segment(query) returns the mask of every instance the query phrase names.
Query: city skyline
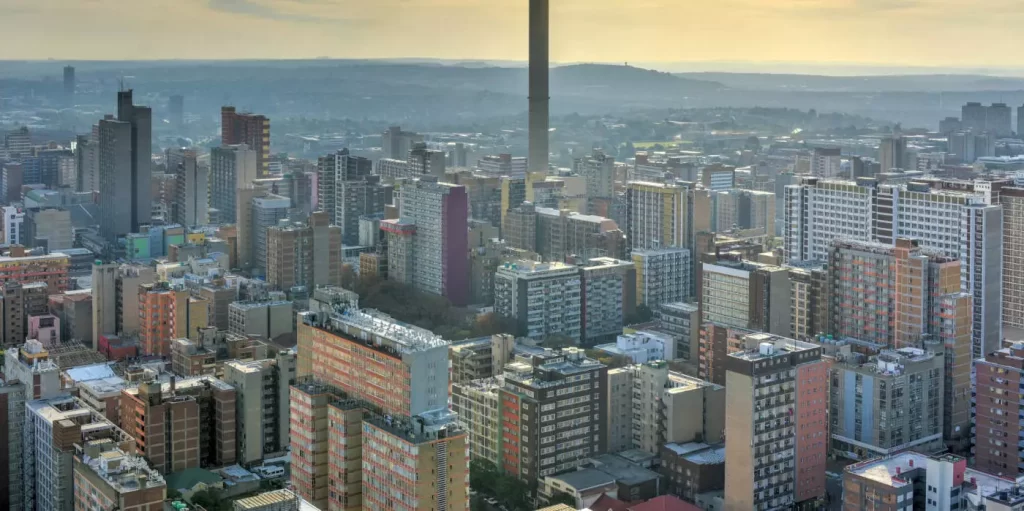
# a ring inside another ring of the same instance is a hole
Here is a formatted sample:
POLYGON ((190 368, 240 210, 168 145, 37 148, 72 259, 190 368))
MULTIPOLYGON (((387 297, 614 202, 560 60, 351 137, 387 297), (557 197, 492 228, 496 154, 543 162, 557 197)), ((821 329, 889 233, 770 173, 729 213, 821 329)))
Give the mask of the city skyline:
MULTIPOLYGON (((429 58, 471 60, 525 60, 527 53, 527 2, 507 0, 379 0, 371 3, 352 0, 156 0, 149 10, 132 9, 128 0, 92 0, 69 5, 59 0, 42 0, 28 5, 17 0, 0 0, 0 29, 12 39, 25 42, 0 49, 0 59, 44 59, 119 60, 152 59, 429 58), (35 28, 43 23, 51 28, 44 33, 35 28), (433 16, 438 23, 423 22, 433 16), (421 42, 431 40, 429 49, 421 42)), ((690 1, 647 0, 625 4, 611 0, 564 0, 552 6, 551 59, 556 62, 615 62, 670 63, 704 62, 815 63, 819 65, 913 65, 917 67, 948 67, 952 61, 970 62, 973 68, 1024 66, 995 55, 988 56, 964 45, 945 45, 949 32, 994 46, 1007 46, 1016 41, 1012 20, 1024 17, 1012 1, 990 0, 984 9, 955 0, 794 0, 780 6, 754 0, 690 1)))

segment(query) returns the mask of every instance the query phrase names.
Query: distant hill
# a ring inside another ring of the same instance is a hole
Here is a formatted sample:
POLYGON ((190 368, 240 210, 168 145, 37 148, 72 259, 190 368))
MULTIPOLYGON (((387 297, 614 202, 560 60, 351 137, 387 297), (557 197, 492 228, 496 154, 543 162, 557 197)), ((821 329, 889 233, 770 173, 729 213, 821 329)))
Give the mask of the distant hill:
POLYGON ((625 65, 587 64, 579 64, 554 68, 551 72, 552 93, 562 95, 608 96, 620 98, 634 96, 656 99, 677 99, 689 95, 712 92, 725 88, 723 84, 713 80, 677 76, 667 73, 625 65))
POLYGON ((696 73, 677 73, 673 76, 685 79, 706 80, 719 82, 730 88, 752 90, 808 91, 847 92, 923 92, 996 91, 1000 90, 1011 91, 1024 90, 1024 79, 1007 77, 965 74, 894 75, 836 76, 793 74, 732 73, 714 72, 698 72, 696 73))

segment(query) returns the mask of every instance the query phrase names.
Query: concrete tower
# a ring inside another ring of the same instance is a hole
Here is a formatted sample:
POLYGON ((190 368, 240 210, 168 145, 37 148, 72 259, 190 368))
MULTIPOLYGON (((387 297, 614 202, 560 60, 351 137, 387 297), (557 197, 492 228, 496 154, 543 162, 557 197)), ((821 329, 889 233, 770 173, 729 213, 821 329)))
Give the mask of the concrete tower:
POLYGON ((548 169, 549 139, 549 0, 530 0, 529 7, 529 156, 528 161, 529 173, 546 173, 548 169))

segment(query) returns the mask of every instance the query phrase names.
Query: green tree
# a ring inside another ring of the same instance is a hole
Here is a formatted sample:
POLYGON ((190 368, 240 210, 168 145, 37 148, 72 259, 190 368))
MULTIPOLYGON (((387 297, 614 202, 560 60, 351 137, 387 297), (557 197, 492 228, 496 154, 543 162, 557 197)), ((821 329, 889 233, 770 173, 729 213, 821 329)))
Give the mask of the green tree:
POLYGON ((481 459, 474 459, 470 461, 470 487, 475 491, 491 495, 495 494, 495 490, 498 479, 502 476, 495 465, 489 461, 481 459))
POLYGON ((634 312, 634 313, 624 318, 624 325, 630 325, 649 322, 653 319, 653 311, 645 304, 638 304, 634 312))
POLYGON ((495 498, 511 509, 516 510, 527 510, 532 508, 530 505, 530 489, 526 482, 514 477, 508 476, 503 476, 498 479, 495 488, 495 498))
POLYGON ((576 498, 568 493, 560 492, 556 492, 548 501, 548 505, 551 506, 559 504, 564 504, 576 508, 577 504, 576 498))

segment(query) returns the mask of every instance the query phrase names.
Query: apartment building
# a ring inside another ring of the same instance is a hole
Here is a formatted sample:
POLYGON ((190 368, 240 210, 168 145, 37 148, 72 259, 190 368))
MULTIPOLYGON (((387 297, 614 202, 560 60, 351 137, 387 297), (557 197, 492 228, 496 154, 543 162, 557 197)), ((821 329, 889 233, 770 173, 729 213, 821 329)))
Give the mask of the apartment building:
POLYGON ((589 199, 598 198, 610 198, 614 196, 615 171, 615 158, 604 154, 601 150, 595 149, 590 155, 574 160, 574 172, 586 179, 586 195, 589 199))
POLYGON ((139 337, 143 353, 147 355, 171 356, 170 341, 175 338, 198 338, 199 330, 209 325, 209 309, 207 300, 192 298, 186 289, 173 289, 166 281, 154 284, 144 284, 140 286, 138 295, 140 328, 139 337))
POLYGON ((514 157, 510 154, 489 155, 485 155, 478 159, 476 166, 478 170, 489 175, 500 176, 506 176, 514 178, 526 178, 527 162, 525 157, 514 157))
POLYGON ((254 337, 265 340, 272 340, 283 334, 293 332, 292 317, 294 313, 292 302, 280 300, 271 300, 269 301, 244 301, 232 302, 228 308, 228 332, 237 335, 254 337))
POLYGON ((692 234, 688 229, 689 223, 687 213, 689 206, 687 190, 681 186, 650 182, 633 181, 628 183, 626 193, 626 214, 627 221, 626 230, 628 247, 632 250, 655 249, 667 247, 687 247, 692 234))
POLYGON ((1018 342, 996 351, 985 358, 974 361, 976 377, 974 408, 975 416, 973 446, 975 468, 991 474, 1014 478, 1023 471, 1019 467, 1019 461, 1024 455, 1024 448, 1019 445, 1024 438, 1017 422, 1018 414, 1024 411, 1023 392, 1020 387, 1024 382, 1024 343, 1018 342))
POLYGON ((504 386, 500 391, 500 405, 502 412, 502 466, 505 472, 525 480, 530 480, 575 469, 592 456, 601 453, 606 443, 606 432, 601 425, 607 394, 605 386, 607 367, 588 357, 578 348, 568 348, 558 351, 547 349, 521 347, 517 352, 515 361, 505 367, 504 386))
POLYGON ((212 376, 202 376, 163 383, 145 382, 136 387, 122 390, 120 409, 122 427, 134 438, 135 448, 158 473, 165 474, 191 468, 225 466, 237 461, 236 388, 212 376))
MULTIPOLYGON (((981 497, 987 494, 996 498, 987 502, 997 504, 1000 490, 1012 488, 1013 483, 997 479, 967 468, 967 459, 953 455, 929 456, 912 450, 888 457, 873 459, 846 467, 843 474, 843 511, 850 511, 868 509, 899 511, 910 509, 932 511, 959 509, 973 509, 968 505, 969 492, 981 497)), ((984 509, 1014 509, 996 506, 984 509)), ((970 500, 976 502, 983 500, 979 498, 970 500)))
POLYGON ((724 494, 726 509, 746 509, 765 510, 796 506, 825 495, 825 465, 827 454, 828 365, 821 357, 821 349, 818 345, 762 333, 743 337, 750 349, 730 354, 726 362, 726 451, 725 474, 730 490, 724 494))
POLYGON ((452 383, 452 410, 463 424, 467 427, 470 454, 471 458, 487 460, 496 466, 501 466, 501 458, 503 437, 502 432, 502 417, 500 407, 500 391, 504 386, 504 377, 500 375, 490 378, 452 383))
POLYGON ((786 186, 784 193, 783 231, 785 259, 791 262, 818 260, 822 261, 826 259, 828 249, 833 239, 842 239, 868 241, 872 239, 872 218, 875 195, 874 182, 861 180, 854 181, 823 180, 812 178, 805 178, 802 183, 786 186))
POLYGON ((563 335, 577 343, 581 340, 582 298, 582 285, 578 268, 561 263, 541 263, 529 261, 501 264, 495 275, 495 313, 515 321, 519 335, 540 340, 552 335, 563 335))
POLYGON ((684 248, 662 248, 658 249, 634 249, 630 254, 636 269, 636 299, 638 304, 643 304, 653 310, 661 304, 684 301, 690 294, 692 273, 691 250, 684 248))
POLYGON ((285 452, 289 443, 289 387, 296 383, 297 353, 293 350, 280 351, 273 359, 244 361, 234 360, 223 364, 223 381, 233 386, 236 391, 236 418, 237 462, 250 465, 266 457, 285 452))
POLYGON ((270 119, 264 116, 250 113, 240 113, 232 106, 223 106, 221 110, 221 145, 226 146, 245 144, 256 152, 256 166, 258 178, 270 177, 270 119))
POLYGON ((701 320, 698 305, 684 302, 667 302, 654 309, 654 317, 658 325, 658 329, 672 335, 676 343, 674 351, 676 358, 681 358, 688 361, 697 361, 699 357, 700 329, 701 320))
POLYGON ((501 375, 504 367, 511 359, 512 353, 516 344, 514 336, 510 334, 496 334, 491 336, 452 344, 449 351, 452 370, 451 374, 452 382, 457 383, 469 382, 474 380, 490 378, 501 375))
POLYGON ((341 286, 341 280, 343 235, 340 227, 331 224, 326 212, 314 212, 304 224, 282 225, 273 226, 267 229, 267 282, 276 289, 289 290, 294 286, 303 286, 310 290, 322 286, 341 286))
POLYGON ((66 395, 60 395, 46 399, 31 400, 25 403, 25 424, 23 441, 22 476, 20 487, 23 493, 24 509, 55 511, 74 509, 76 488, 73 473, 76 445, 86 445, 93 440, 110 440, 123 449, 129 449, 132 439, 98 412, 90 408, 79 399, 66 395))
POLYGON ((607 452, 618 452, 629 449, 638 449, 654 455, 658 454, 665 443, 685 443, 699 441, 718 443, 723 441, 725 413, 725 390, 722 386, 669 370, 667 362, 659 360, 607 370, 607 399, 605 420, 607 439, 607 452))
POLYGON ((23 285, 38 282, 46 283, 48 294, 60 294, 68 289, 68 272, 70 264, 70 257, 59 252, 46 255, 28 255, 24 248, 20 246, 12 246, 6 256, 0 256, 0 287, 15 283, 23 285))
POLYGON ((26 385, 25 400, 44 399, 58 396, 62 389, 59 366, 51 359, 50 354, 38 340, 29 339, 21 346, 8 348, 4 352, 4 380, 9 383, 20 383, 26 385))
POLYGON ((725 486, 725 448, 704 443, 691 442, 686 444, 670 443, 663 445, 659 454, 662 462, 659 471, 665 481, 667 494, 674 495, 688 502, 698 501, 698 495, 723 490, 725 486))
POLYGON ((866 459, 891 455, 903 450, 912 449, 924 452, 939 452, 945 447, 943 440, 944 361, 942 355, 916 348, 902 348, 895 350, 885 350, 872 358, 857 354, 837 357, 831 368, 830 405, 830 453, 839 456, 866 459))
POLYGON ((83 511, 102 509, 114 509, 146 511, 162 511, 167 495, 166 483, 161 475, 150 467, 144 458, 122 450, 111 440, 94 440, 84 444, 74 459, 74 511, 83 511))
POLYGON ((211 148, 210 156, 209 191, 210 195, 209 206, 217 211, 217 216, 222 223, 234 223, 238 221, 236 216, 238 190, 251 185, 258 177, 260 166, 258 154, 251 146, 245 144, 211 148))
POLYGON ((623 321, 635 312, 636 302, 636 269, 634 263, 607 257, 593 258, 579 268, 581 280, 581 308, 582 312, 581 327, 581 340, 587 346, 612 339, 622 331, 623 321))
POLYGON ((1003 250, 1002 255, 1003 273, 1002 320, 1004 325, 1016 328, 1024 328, 1024 238, 1018 234, 1024 231, 1024 188, 1014 187, 1003 187, 999 196, 999 201, 1003 209, 1003 250))
POLYGON ((821 267, 804 268, 788 267, 791 289, 790 293, 791 313, 790 335, 793 339, 808 341, 828 329, 828 302, 827 271, 821 267))
POLYGON ((755 333, 755 330, 731 327, 710 322, 703 322, 700 327, 698 367, 698 375, 705 380, 720 385, 726 385, 726 363, 730 354, 746 349, 746 343, 744 339, 747 335, 755 333))

